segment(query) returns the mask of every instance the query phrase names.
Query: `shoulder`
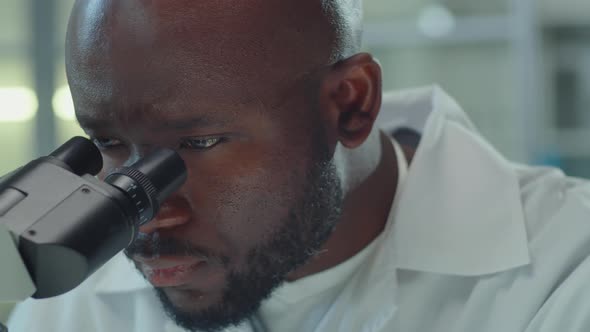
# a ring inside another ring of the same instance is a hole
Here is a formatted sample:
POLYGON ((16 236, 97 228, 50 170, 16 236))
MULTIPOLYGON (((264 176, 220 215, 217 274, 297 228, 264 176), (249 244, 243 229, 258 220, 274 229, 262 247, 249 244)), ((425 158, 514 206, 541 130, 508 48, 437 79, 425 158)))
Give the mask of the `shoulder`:
MULTIPOLYGON (((579 241, 583 243, 590 242, 590 181, 567 176, 559 169, 547 167, 534 167, 515 164, 514 169, 518 179, 521 195, 521 200, 529 241, 532 247, 536 243, 554 247, 571 247, 579 241), (569 246, 563 241, 572 241, 569 246)), ((588 246, 588 254, 590 254, 590 246, 588 246)))
POLYGON ((590 295, 590 181, 567 176, 560 170, 554 168, 514 165, 520 181, 521 197, 525 219, 531 259, 531 264, 523 270, 525 278, 530 278, 531 284, 539 285, 538 296, 543 300, 540 307, 527 331, 590 331, 590 305, 587 301, 590 295))
POLYGON ((569 273, 557 284, 551 293, 545 300, 542 306, 528 326, 526 332, 574 331, 579 332, 590 330, 590 303, 588 300, 590 297, 590 258, 586 257, 569 273))

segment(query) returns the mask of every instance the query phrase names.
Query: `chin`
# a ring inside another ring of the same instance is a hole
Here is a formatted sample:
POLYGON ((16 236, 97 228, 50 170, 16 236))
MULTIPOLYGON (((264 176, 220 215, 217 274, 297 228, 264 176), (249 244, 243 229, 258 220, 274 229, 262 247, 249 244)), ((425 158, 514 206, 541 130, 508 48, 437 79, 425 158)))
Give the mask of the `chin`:
POLYGON ((189 331, 221 331, 229 326, 241 324, 251 313, 251 311, 244 312, 232 310, 233 307, 224 303, 224 299, 223 292, 209 292, 205 293, 197 290, 190 289, 168 288, 155 288, 164 310, 170 319, 179 326, 189 331))
POLYGON ((211 308, 219 306, 222 302, 222 292, 204 292, 199 290, 174 288, 161 288, 159 290, 167 299, 172 307, 176 310, 187 314, 204 311, 211 308))

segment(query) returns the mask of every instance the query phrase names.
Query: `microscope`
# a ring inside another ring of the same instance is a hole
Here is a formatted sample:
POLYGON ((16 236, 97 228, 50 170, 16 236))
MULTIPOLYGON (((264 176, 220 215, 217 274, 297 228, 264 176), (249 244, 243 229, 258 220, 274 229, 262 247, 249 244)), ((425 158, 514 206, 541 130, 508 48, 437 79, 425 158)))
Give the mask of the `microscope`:
POLYGON ((164 200, 181 187, 187 176, 185 164, 177 153, 169 149, 158 149, 130 166, 114 169, 102 181, 96 178, 103 166, 100 151, 90 140, 82 137, 74 137, 49 155, 35 160, 0 179, 0 302, 19 302, 31 297, 39 299, 61 295, 76 287, 100 267, 133 241, 138 233, 138 228, 154 218, 164 200))

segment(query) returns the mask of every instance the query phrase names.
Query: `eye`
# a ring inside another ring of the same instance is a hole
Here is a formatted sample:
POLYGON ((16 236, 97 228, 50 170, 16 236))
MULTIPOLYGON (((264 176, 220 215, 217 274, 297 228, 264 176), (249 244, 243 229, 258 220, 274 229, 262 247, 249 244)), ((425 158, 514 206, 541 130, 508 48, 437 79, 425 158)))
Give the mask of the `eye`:
POLYGON ((106 149, 115 147, 123 145, 121 144, 123 143, 119 140, 111 138, 102 138, 98 137, 96 138, 92 138, 93 143, 100 149, 106 149))
POLYGON ((209 149, 220 143, 224 141, 225 139, 221 137, 207 137, 203 138, 187 138, 182 140, 180 144, 180 148, 184 149, 205 150, 209 149))

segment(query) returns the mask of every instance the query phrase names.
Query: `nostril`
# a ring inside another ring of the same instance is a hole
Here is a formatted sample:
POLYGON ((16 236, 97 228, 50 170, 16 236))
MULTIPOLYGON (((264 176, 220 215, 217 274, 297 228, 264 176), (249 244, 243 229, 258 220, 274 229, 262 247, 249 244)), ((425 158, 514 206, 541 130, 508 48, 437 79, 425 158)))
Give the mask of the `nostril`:
POLYGON ((156 218, 164 219, 170 216, 176 216, 182 213, 188 213, 190 210, 190 205, 187 200, 179 196, 175 196, 170 198, 163 203, 160 207, 156 218))
POLYGON ((161 206, 155 218, 150 222, 140 227, 139 230, 142 233, 151 233, 159 229, 176 227, 188 223, 191 217, 191 209, 186 199, 180 196, 176 195, 165 201, 161 206))
POLYGON ((139 232, 141 233, 148 234, 152 233, 158 229, 158 228, 155 223, 155 220, 153 220, 139 227, 139 232))
POLYGON ((140 227, 139 230, 142 233, 150 233, 155 231, 159 229, 176 227, 187 223, 190 217, 178 215, 176 216, 163 217, 159 215, 155 219, 140 227))

